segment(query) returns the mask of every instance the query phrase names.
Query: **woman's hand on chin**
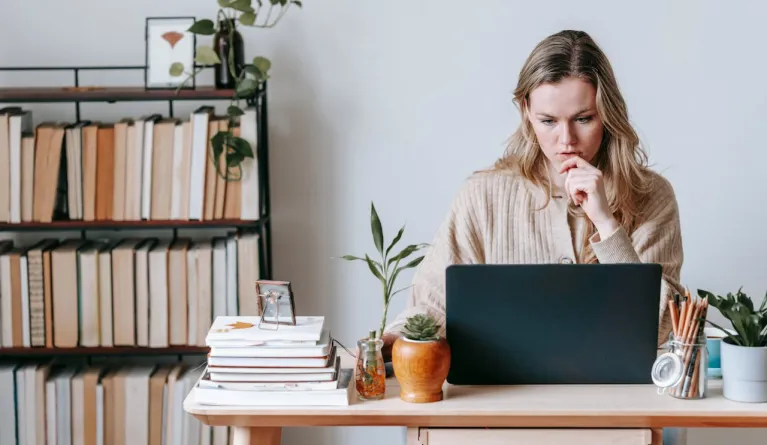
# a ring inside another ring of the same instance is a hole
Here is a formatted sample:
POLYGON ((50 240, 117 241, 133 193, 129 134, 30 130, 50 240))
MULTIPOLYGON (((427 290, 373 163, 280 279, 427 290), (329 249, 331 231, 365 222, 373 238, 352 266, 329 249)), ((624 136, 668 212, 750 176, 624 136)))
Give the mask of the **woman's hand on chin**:
POLYGON ((570 199, 576 205, 580 206, 595 226, 601 239, 605 239, 611 235, 619 228, 619 224, 610 209, 604 185, 603 176, 601 171, 582 158, 576 156, 568 159, 560 165, 559 173, 566 176, 564 187, 570 199))

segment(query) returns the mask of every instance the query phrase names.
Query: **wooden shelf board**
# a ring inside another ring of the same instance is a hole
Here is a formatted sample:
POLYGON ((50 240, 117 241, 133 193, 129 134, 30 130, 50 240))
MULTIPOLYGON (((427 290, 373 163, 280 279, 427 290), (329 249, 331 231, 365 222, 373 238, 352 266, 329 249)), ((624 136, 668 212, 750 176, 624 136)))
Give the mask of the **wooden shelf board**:
POLYGON ((0 223, 0 231, 37 231, 44 230, 48 231, 65 230, 99 230, 122 229, 150 229, 173 228, 179 229, 194 228, 254 227, 260 225, 260 220, 248 220, 216 219, 214 220, 152 220, 130 221, 106 221, 102 220, 94 221, 69 220, 63 221, 41 222, 0 223))
POLYGON ((194 89, 146 89, 142 86, 137 87, 82 87, 78 89, 71 87, 8 87, 0 88, 0 102, 60 102, 81 101, 85 102, 100 101, 131 101, 180 100, 190 100, 197 99, 204 100, 229 99, 234 95, 234 89, 217 89, 211 86, 201 86, 194 89))
POLYGON ((117 346, 115 347, 91 347, 57 348, 34 347, 26 348, 0 348, 0 357, 14 356, 77 355, 164 355, 187 354, 203 354, 208 352, 210 348, 195 346, 173 346, 166 348, 134 347, 130 346, 117 346))

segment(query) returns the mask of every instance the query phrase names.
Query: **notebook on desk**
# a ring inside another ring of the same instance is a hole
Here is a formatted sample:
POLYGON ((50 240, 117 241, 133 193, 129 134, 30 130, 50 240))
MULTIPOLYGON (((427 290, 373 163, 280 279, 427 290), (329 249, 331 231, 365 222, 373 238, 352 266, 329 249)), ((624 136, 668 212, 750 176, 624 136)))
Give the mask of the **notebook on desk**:
POLYGON ((662 268, 657 264, 548 264, 544 265, 451 265, 446 271, 446 336, 451 349, 451 364, 447 382, 459 385, 581 384, 651 384, 651 369, 657 354, 658 318, 662 268))

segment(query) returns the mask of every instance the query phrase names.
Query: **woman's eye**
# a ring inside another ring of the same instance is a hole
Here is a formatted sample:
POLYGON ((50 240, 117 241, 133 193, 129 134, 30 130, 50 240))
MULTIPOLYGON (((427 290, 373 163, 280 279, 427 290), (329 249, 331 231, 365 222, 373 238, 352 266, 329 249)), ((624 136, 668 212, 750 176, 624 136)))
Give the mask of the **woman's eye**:
POLYGON ((577 121, 581 123, 585 123, 590 122, 592 118, 590 116, 588 117, 581 117, 576 119, 577 121))
POLYGON ((553 122, 553 120, 549 119, 544 119, 540 121, 545 125, 551 125, 553 122))

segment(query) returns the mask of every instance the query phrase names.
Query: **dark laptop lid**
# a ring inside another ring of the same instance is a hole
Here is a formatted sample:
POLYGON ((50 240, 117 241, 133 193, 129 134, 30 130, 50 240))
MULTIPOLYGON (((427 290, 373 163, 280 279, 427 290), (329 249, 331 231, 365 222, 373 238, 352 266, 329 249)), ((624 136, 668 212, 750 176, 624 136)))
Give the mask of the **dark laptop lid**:
POLYGON ((543 265, 452 265, 446 269, 446 336, 451 349, 451 367, 447 379, 450 384, 497 385, 520 384, 572 384, 651 383, 651 369, 657 354, 658 319, 662 268, 657 264, 547 264, 543 265))

